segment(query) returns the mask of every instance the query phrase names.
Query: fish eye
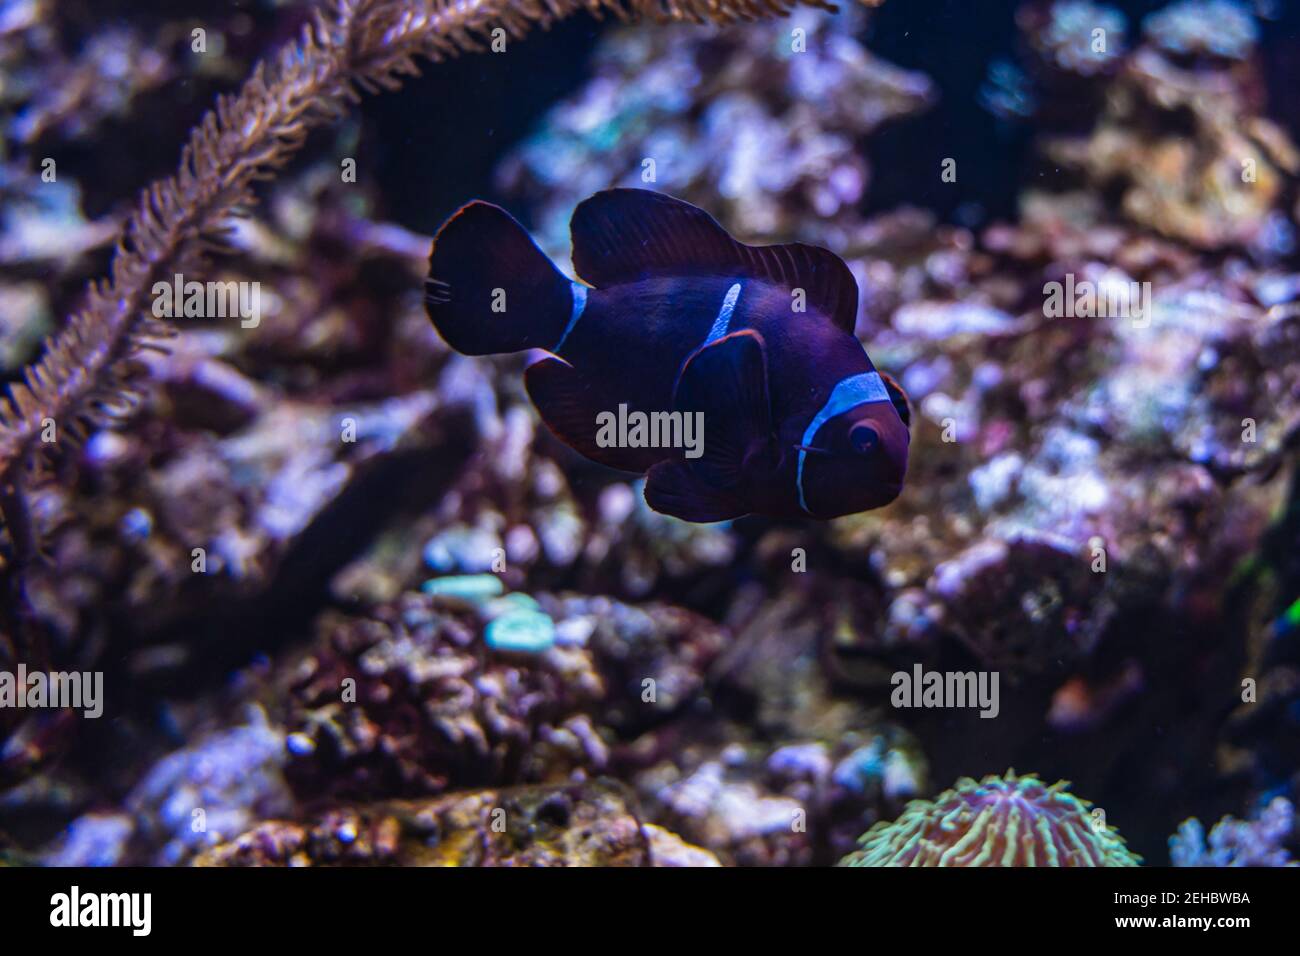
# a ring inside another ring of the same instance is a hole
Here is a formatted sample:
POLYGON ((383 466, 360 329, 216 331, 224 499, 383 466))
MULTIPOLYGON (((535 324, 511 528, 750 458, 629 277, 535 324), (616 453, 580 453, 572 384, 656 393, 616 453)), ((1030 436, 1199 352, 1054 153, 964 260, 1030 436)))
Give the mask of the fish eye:
POLYGON ((849 433, 849 440, 855 451, 863 454, 868 453, 875 449, 879 443, 879 436, 876 430, 867 424, 857 424, 852 427, 849 433))

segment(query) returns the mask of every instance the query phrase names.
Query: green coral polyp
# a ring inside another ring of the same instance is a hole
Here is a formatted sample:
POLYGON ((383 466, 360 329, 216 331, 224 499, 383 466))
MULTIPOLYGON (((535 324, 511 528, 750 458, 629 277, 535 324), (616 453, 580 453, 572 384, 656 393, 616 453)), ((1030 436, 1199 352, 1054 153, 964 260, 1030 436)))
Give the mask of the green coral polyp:
POLYGON ((978 782, 966 777, 932 801, 912 800, 898 820, 877 822, 859 841, 861 849, 844 858, 839 865, 854 867, 916 866, 921 867, 1138 867, 1142 859, 1128 850, 1123 839, 1112 826, 1094 823, 1090 803, 1068 792, 1065 780, 1046 787, 1035 775, 1019 777, 1011 770, 1003 777, 991 775, 978 782))

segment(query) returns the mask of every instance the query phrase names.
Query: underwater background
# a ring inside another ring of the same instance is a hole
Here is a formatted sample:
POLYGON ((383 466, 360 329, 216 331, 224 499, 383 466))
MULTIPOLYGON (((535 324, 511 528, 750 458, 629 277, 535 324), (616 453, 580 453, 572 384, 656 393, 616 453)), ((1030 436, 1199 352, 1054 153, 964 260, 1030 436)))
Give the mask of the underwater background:
MULTIPOLYGON (((827 10, 757 2, 752 23, 626 21, 570 9, 546 30, 471 28, 393 90, 366 90, 352 109, 289 130, 258 168, 255 205, 231 199, 220 238, 187 220, 174 262, 146 230, 123 248, 161 275, 258 285, 261 321, 181 316, 111 349, 98 339, 124 296, 87 297, 87 282, 112 274, 116 241, 143 188, 175 171, 182 147, 207 110, 310 24, 315 5, 295 0, 0 0, 0 368, 17 396, 0 417, 0 508, 5 515, 0 668, 102 673, 103 715, 0 705, 0 859, 15 864, 895 865, 1290 865, 1300 848, 1293 812, 1300 781, 1300 257, 1300 98, 1300 8, 1287 0, 1093 3, 1082 0, 888 0, 827 10), (611 185, 655 189, 697 204, 746 243, 811 242, 841 255, 860 285, 857 336, 912 400, 910 468, 902 496, 886 508, 828 522, 763 519, 693 525, 648 509, 637 478, 590 463, 546 431, 522 387, 527 356, 455 355, 431 328, 423 300, 431 234, 470 198, 499 202, 566 271, 573 207, 611 185), (1066 282, 1146 286, 1152 307, 1143 319, 1050 314, 1046 286, 1066 282), (898 674, 997 674, 996 716, 972 707, 899 705, 898 674), (18 427, 74 384, 85 396, 46 446, 18 427), (92 389, 74 374, 112 351, 112 373, 92 389), (84 353, 41 344, 63 330, 84 353), (1038 843, 1013 854, 1026 826, 1038 843)), ((351 12, 449 9, 423 0, 347 0, 351 12)), ((216 165, 157 207, 178 221, 216 165)), ((526 22, 546 19, 544 5, 517 4, 526 22)))

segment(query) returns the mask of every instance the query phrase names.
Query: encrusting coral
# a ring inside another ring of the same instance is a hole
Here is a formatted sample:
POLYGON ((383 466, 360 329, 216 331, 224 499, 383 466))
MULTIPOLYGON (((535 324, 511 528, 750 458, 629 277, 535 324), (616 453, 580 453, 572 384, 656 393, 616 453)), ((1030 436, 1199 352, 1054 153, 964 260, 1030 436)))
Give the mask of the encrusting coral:
POLYGON ((1295 866, 1286 845, 1294 829, 1294 806, 1284 797, 1275 797, 1249 820, 1240 820, 1227 815, 1211 829, 1207 839, 1204 825, 1196 818, 1187 819, 1169 839, 1171 864, 1176 867, 1295 866))
POLYGON ((1063 781, 1047 787, 1033 775, 1019 777, 1010 769, 1004 777, 989 775, 979 782, 966 777, 932 801, 912 801, 897 821, 876 823, 861 839, 861 849, 842 860, 840 865, 855 867, 904 866, 977 867, 1020 866, 1077 867, 1124 867, 1140 865, 1140 858, 1128 850, 1119 834, 1091 811, 1091 804, 1067 792, 1063 781))
POLYGON ((656 825, 641 823, 635 803, 622 787, 611 781, 599 780, 567 785, 478 791, 422 801, 393 801, 357 808, 340 808, 327 811, 306 823, 272 820, 199 856, 198 866, 379 866, 383 865, 485 867, 510 866, 719 866, 711 852, 689 845, 656 825))

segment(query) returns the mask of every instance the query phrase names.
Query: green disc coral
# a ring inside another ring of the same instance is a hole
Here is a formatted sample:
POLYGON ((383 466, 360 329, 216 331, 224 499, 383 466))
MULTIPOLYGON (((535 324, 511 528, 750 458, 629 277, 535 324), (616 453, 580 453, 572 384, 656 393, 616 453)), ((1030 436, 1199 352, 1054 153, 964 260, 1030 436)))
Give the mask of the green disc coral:
POLYGON ((1089 802, 1067 792, 1068 783, 1061 781, 1047 787, 1033 775, 1019 777, 1010 769, 1004 777, 991 775, 978 782, 966 777, 932 801, 912 800, 897 821, 879 821, 859 839, 860 849, 840 860, 840 866, 861 867, 906 866, 931 867, 1116 867, 1139 866, 1142 858, 1128 850, 1122 837, 1089 802))

